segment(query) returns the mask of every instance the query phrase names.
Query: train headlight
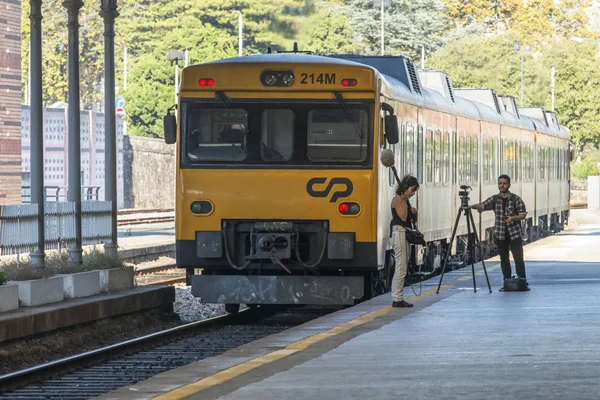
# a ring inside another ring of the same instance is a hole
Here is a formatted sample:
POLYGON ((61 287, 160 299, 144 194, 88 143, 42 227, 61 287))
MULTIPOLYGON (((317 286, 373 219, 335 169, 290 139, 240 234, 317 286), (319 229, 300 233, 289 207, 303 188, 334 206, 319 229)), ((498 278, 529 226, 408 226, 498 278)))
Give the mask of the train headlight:
POLYGON ((273 73, 263 74, 263 80, 262 78, 263 83, 267 86, 275 86, 277 82, 277 78, 275 74, 273 73))
POLYGON ((190 208, 190 209, 193 214, 200 215, 209 215, 211 214, 213 210, 213 206, 211 202, 204 200, 202 201, 195 201, 191 203, 190 208))
POLYGON ((295 82, 295 77, 292 71, 264 71, 261 76, 261 82, 266 86, 274 87, 276 86, 281 87, 292 86, 295 82))
POLYGON ((285 86, 290 86, 295 82, 295 78, 293 74, 292 73, 288 73, 284 75, 283 76, 282 81, 285 86))

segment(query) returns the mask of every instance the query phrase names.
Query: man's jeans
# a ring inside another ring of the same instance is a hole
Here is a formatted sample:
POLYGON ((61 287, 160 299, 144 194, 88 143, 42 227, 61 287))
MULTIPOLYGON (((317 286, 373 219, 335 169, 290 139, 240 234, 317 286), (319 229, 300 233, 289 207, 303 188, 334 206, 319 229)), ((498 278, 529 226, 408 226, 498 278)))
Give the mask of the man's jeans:
POLYGON ((526 278, 525 267, 523 256, 523 244, 521 239, 513 240, 506 239, 506 240, 496 240, 501 261, 501 266, 504 278, 504 279, 511 278, 511 267, 509 255, 509 249, 513 256, 517 277, 526 278))

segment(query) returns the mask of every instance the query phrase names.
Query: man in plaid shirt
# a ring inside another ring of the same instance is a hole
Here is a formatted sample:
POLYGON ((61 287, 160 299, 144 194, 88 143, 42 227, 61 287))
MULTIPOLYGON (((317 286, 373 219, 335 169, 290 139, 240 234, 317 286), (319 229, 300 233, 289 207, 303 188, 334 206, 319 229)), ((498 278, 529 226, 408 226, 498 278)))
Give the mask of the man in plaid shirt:
POLYGON ((511 277, 511 268, 509 256, 509 248, 512 254, 515 264, 516 272, 519 278, 526 279, 525 266, 523 258, 523 245, 521 233, 521 220, 525 219, 527 213, 525 205, 521 198, 509 191, 510 185, 510 177, 507 175, 500 175, 498 179, 499 194, 490 197, 481 203, 470 206, 480 212, 494 210, 495 214, 495 225, 493 231, 493 236, 498 247, 503 275, 505 280, 511 277))

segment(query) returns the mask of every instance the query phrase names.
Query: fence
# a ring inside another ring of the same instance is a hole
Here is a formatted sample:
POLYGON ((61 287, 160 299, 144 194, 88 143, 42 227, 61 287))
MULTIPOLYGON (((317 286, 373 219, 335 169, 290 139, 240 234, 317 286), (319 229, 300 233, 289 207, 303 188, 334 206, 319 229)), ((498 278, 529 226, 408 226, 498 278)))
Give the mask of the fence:
MULTIPOLYGON (((21 205, 0 206, 0 255, 17 254, 34 251, 37 247, 38 223, 37 204, 25 204, 21 205)), ((45 249, 59 249, 74 244, 75 240, 75 203, 69 202, 46 202, 45 207, 45 249)), ((82 201, 82 240, 84 245, 100 243, 111 238, 111 202, 103 201, 82 201)))
MULTIPOLYGON (((68 188, 63 186, 44 186, 45 202, 52 202, 67 201, 68 195, 68 188)), ((81 186, 82 194, 82 201, 86 201, 99 200, 99 193, 101 186, 81 186)), ((22 203, 28 204, 31 203, 31 186, 22 186, 22 203)))

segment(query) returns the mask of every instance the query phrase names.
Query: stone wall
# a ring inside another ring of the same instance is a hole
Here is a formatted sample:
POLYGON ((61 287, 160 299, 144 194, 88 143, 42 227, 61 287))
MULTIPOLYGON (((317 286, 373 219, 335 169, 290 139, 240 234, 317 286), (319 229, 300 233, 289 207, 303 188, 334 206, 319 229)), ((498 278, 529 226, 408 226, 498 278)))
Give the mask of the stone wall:
POLYGON ((20 22, 21 17, 20 2, 13 0, 0 0, 0 56, 0 169, 0 205, 21 204, 21 68, 21 55, 20 22))
POLYGON ((587 179, 580 179, 572 178, 570 182, 570 200, 571 204, 587 204, 587 179))
POLYGON ((164 140, 133 136, 124 136, 123 148, 124 154, 124 208, 174 208, 175 202, 175 157, 176 145, 166 145, 164 140))

